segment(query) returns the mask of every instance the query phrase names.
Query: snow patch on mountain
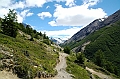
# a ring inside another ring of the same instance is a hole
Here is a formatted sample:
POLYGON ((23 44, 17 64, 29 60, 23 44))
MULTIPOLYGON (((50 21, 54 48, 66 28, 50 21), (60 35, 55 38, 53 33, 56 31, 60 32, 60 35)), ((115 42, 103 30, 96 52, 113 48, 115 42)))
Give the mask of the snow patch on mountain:
POLYGON ((50 38, 51 41, 57 44, 60 44, 65 42, 67 40, 63 40, 60 38, 50 38))

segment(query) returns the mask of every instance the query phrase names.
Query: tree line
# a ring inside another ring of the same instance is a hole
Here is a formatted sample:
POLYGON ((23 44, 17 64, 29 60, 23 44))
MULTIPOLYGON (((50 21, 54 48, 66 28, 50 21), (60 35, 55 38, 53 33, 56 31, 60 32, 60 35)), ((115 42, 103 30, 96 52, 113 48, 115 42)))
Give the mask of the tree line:
POLYGON ((50 44, 51 40, 50 42, 49 38, 45 33, 43 34, 40 32, 38 32, 29 25, 26 25, 26 26, 22 23, 18 23, 17 20, 17 14, 13 8, 13 10, 9 9, 9 13, 6 15, 4 15, 4 18, 0 18, 0 33, 2 33, 6 35, 10 36, 14 38, 16 38, 16 37, 18 34, 18 30, 20 30, 29 35, 31 35, 31 39, 29 40, 33 41, 34 39, 32 38, 40 39, 42 37, 43 40, 44 38, 43 42, 47 44, 50 44))

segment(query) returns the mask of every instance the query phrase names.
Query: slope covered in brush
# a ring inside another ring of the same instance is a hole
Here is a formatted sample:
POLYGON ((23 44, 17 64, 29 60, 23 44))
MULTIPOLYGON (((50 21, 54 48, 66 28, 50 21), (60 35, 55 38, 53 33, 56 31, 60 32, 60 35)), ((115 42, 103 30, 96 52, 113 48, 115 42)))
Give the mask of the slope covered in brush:
POLYGON ((98 65, 102 67, 103 67, 109 71, 118 75, 120 75, 120 21, 117 22, 111 25, 105 27, 87 36, 87 37, 80 41, 76 42, 76 45, 80 45, 77 47, 73 49, 77 52, 81 52, 80 51, 84 52, 85 56, 89 59, 96 63, 98 65), (84 44, 89 43, 86 45, 84 44), (84 46, 84 51, 83 49, 84 46))
POLYGON ((3 70, 11 71, 19 77, 23 79, 33 79, 34 77, 38 77, 40 78, 41 76, 46 77, 52 77, 56 75, 58 73, 54 69, 57 63, 56 61, 58 60, 59 54, 58 56, 59 48, 52 43, 46 35, 47 34, 43 34, 40 32, 38 32, 35 30, 29 25, 24 26, 22 23, 18 23, 16 20, 16 12, 15 14, 14 10, 10 10, 8 14, 8 15, 3 18, 0 18, 0 68, 1 72, 3 70))
POLYGON ((90 40, 91 42, 90 44, 86 46, 85 50, 84 54, 85 52, 85 54, 88 58, 93 60, 96 64, 100 63, 99 65, 104 67, 111 72, 112 72, 118 75, 119 74, 120 76, 120 22, 118 22, 114 24, 104 28, 99 31, 92 34, 88 37, 94 38, 95 36, 96 38, 92 40, 90 40), (99 59, 101 54, 102 55, 103 53, 103 55, 100 60, 101 61, 98 61, 98 57, 99 59), (98 55, 100 56, 97 56, 98 55))

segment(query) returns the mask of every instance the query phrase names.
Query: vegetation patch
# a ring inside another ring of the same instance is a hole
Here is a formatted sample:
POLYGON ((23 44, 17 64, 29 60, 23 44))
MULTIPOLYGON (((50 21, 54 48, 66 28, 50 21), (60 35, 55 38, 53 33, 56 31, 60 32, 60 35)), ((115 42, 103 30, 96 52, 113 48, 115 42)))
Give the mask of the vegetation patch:
POLYGON ((67 68, 66 69, 68 73, 73 74, 72 78, 73 77, 75 79, 89 79, 90 77, 87 71, 82 67, 74 62, 76 59, 76 57, 74 56, 69 56, 67 59, 67 68))
POLYGON ((23 79, 32 79, 35 77, 40 77, 38 78, 45 77, 51 77, 55 76, 57 72, 54 69, 57 63, 56 61, 57 61, 59 57, 58 53, 60 49, 59 48, 55 46, 51 46, 51 44, 53 44, 46 35, 47 34, 43 34, 40 32, 35 31, 37 30, 32 29, 30 25, 26 25, 25 27, 22 23, 17 23, 16 18, 16 12, 15 14, 14 10, 9 10, 9 11, 8 15, 3 18, 4 19, 0 18, 0 70, 14 71, 12 72, 15 74, 17 74, 17 76, 23 79), (54 51, 55 50, 57 51, 54 51))

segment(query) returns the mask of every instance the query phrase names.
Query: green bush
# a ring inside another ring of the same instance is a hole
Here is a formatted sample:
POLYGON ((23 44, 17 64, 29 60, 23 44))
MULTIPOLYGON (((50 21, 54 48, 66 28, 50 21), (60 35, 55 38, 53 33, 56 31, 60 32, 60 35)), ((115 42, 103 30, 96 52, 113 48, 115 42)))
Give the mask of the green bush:
POLYGON ((82 64, 84 64, 85 59, 85 55, 82 53, 77 53, 77 61, 76 59, 77 63, 82 64))
POLYGON ((64 50, 65 53, 70 54, 70 50, 71 51, 69 47, 65 47, 64 50))
POLYGON ((48 45, 51 45, 50 40, 46 39, 44 39, 43 42, 48 45))

